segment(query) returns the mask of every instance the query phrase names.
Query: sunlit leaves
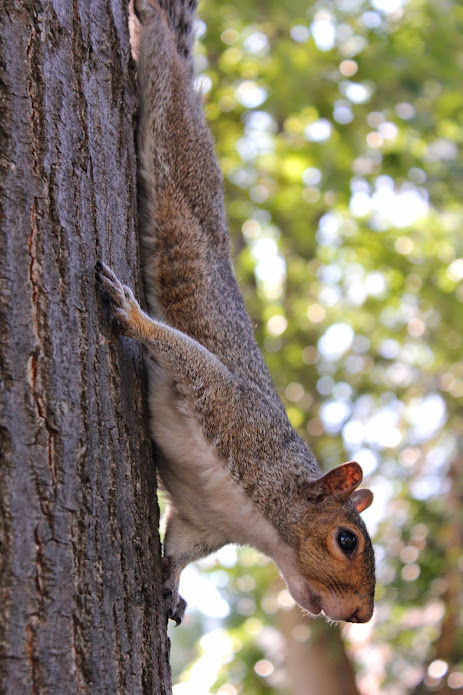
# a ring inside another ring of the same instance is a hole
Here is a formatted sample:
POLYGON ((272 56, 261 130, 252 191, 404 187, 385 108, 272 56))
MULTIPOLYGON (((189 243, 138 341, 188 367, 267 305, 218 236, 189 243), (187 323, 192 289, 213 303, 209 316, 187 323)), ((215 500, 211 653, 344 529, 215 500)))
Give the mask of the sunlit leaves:
MULTIPOLYGON (((200 7, 206 30, 199 52, 198 71, 207 77, 206 108, 224 175, 226 201, 238 277, 268 364, 292 422, 308 440, 326 468, 357 457, 375 490, 375 504, 364 514, 371 528, 377 529, 379 596, 376 622, 367 653, 382 665, 365 681, 367 693, 407 693, 422 678, 433 688, 440 683, 459 683, 459 665, 448 656, 446 671, 430 651, 442 627, 454 570, 463 571, 460 535, 463 524, 455 497, 462 484, 461 451, 463 381, 462 338, 463 286, 463 159, 463 132, 461 74, 463 67, 463 10, 457 2, 339 0, 328 2, 228 2, 207 1, 200 7)), ((219 673, 215 691, 229 695, 283 692, 278 680, 285 669, 259 634, 283 606, 273 586, 276 574, 271 564, 247 567, 246 550, 239 565, 227 568, 229 579, 219 590, 232 607, 227 623, 233 646, 231 660, 219 673)), ((357 663, 364 675, 368 665, 353 642, 357 663)), ((452 595, 452 611, 461 616, 461 600, 452 595)), ((461 623, 453 638, 462 653, 461 623)))

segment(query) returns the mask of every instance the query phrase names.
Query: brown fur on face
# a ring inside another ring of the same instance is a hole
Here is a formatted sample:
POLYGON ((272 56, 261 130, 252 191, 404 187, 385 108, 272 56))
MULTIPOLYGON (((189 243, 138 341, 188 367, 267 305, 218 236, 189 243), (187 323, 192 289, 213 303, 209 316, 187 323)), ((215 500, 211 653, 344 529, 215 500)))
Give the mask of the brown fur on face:
POLYGON ((351 500, 340 501, 331 497, 318 502, 311 502, 308 510, 299 524, 295 525, 294 532, 298 539, 297 556, 300 572, 306 581, 309 589, 315 597, 319 606, 331 619, 347 620, 354 616, 354 622, 367 622, 372 616, 375 586, 375 572, 374 553, 371 542, 365 526, 351 500), (358 539, 358 548, 350 555, 345 555, 336 541, 341 530, 348 530, 355 534, 358 539))

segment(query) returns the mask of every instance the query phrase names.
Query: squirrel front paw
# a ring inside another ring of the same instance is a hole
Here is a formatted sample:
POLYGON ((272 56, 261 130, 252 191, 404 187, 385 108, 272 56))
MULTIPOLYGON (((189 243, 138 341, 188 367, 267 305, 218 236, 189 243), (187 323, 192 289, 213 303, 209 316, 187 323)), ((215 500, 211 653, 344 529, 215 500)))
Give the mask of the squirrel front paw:
POLYGON ((167 617, 176 622, 176 626, 180 625, 183 619, 187 605, 185 599, 176 592, 171 589, 164 587, 163 594, 167 617))
POLYGON ((112 270, 104 264, 97 262, 97 273, 100 284, 111 300, 110 304, 112 316, 117 320, 123 334, 129 337, 140 340, 146 334, 146 328, 145 323, 150 321, 149 317, 143 312, 131 289, 120 282, 112 270))
POLYGON ((171 557, 162 557, 162 564, 163 590, 163 595, 167 617, 175 621, 176 626, 180 625, 184 616, 187 605, 186 601, 178 594, 178 575, 175 571, 174 564, 171 557))

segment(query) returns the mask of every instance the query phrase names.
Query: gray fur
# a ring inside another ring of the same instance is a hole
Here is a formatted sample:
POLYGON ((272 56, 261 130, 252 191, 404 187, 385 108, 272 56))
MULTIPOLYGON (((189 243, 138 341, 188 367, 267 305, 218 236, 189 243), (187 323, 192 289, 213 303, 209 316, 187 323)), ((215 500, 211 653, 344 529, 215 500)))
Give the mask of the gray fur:
POLYGON ((142 312, 130 290, 121 285, 110 269, 103 267, 100 280, 113 301, 113 312, 125 333, 144 344, 148 357, 153 436, 160 449, 159 473, 170 498, 165 544, 166 568, 166 610, 179 623, 186 604, 177 594, 180 572, 185 565, 229 542, 248 543, 272 557, 279 566, 296 601, 314 614, 323 608, 330 618, 363 621, 371 616, 374 587, 374 563, 370 539, 355 507, 363 509, 372 497, 353 492, 362 478, 358 464, 347 464, 324 477, 312 453, 290 425, 257 345, 231 265, 221 177, 199 97, 193 91, 191 79, 191 30, 184 23, 186 3, 172 2, 167 16, 160 7, 139 1, 136 5, 142 24, 138 70, 140 105, 138 144, 145 289, 151 317, 142 312), (346 559, 336 543, 338 528, 352 529, 360 539, 357 556, 346 559))

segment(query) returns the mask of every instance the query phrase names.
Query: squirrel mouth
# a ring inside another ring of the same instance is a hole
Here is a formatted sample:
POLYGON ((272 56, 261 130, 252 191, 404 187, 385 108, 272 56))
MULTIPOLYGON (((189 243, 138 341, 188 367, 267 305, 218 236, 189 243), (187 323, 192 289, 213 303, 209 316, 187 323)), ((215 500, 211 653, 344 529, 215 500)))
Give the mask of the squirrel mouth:
POLYGON ((306 580, 303 582, 294 582, 294 577, 289 577, 287 580, 287 584, 289 591, 293 598, 300 607, 308 612, 313 616, 317 616, 322 612, 321 598, 311 587, 306 580))
POLYGON ((313 616, 319 615, 322 609, 321 606, 320 597, 313 593, 309 591, 307 595, 304 596, 304 600, 301 602, 301 606, 306 610, 310 612, 313 616))

